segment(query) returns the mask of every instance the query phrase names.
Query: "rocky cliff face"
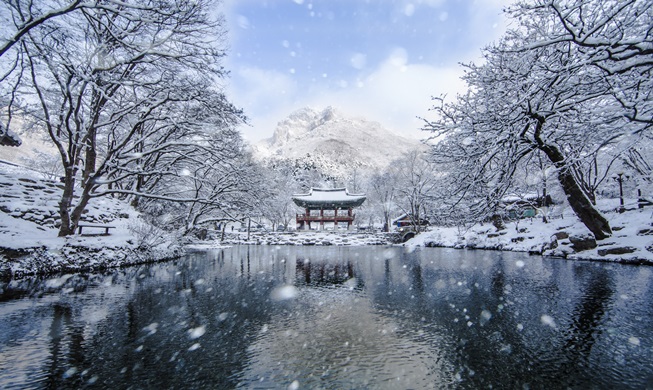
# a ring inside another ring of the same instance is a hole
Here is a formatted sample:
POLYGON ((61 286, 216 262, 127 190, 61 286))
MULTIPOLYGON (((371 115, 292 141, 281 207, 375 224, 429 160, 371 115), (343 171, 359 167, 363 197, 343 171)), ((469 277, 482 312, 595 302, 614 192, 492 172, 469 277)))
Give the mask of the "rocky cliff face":
POLYGON ((272 137, 257 144, 254 148, 255 156, 261 159, 280 159, 301 160, 306 163, 313 163, 330 175, 339 176, 355 168, 365 170, 382 169, 406 152, 422 147, 419 141, 405 138, 393 133, 376 122, 347 116, 332 107, 328 107, 322 110, 307 108, 300 109, 279 122, 272 137))

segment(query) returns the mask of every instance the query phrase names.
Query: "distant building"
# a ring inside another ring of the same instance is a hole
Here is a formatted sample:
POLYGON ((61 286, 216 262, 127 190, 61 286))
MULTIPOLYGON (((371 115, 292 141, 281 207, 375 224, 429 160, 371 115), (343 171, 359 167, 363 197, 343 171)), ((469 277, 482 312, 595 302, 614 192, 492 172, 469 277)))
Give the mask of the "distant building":
POLYGON ((549 206, 553 204, 552 198, 548 195, 544 196, 544 197, 537 194, 528 194, 520 197, 516 196, 509 196, 502 199, 501 204, 505 211, 505 217, 510 219, 531 218, 535 217, 538 213, 538 209, 545 206, 549 206))
POLYGON ((16 147, 21 146, 22 142, 19 136, 7 128, 0 122, 0 145, 5 146, 11 146, 16 147))
POLYGON ((305 209, 304 214, 297 214, 296 221, 298 230, 312 230, 337 229, 346 225, 347 230, 351 229, 355 216, 353 213, 353 209, 362 205, 366 199, 365 194, 349 194, 345 188, 331 189, 312 188, 308 194, 297 194, 292 196, 292 200, 296 205, 305 209))
MULTIPOLYGON (((392 221, 392 225, 399 229, 412 226, 417 224, 417 219, 410 214, 404 214, 399 217, 393 220, 392 221)), ((429 221, 421 217, 419 225, 424 226, 429 226, 429 221)))

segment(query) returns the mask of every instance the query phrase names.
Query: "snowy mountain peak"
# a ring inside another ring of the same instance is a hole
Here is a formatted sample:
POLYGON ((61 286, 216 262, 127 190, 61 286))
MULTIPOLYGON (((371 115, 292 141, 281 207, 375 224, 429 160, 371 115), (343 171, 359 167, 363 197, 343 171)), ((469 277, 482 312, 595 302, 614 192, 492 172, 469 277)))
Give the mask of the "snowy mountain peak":
POLYGON ((300 109, 292 113, 286 118, 279 122, 271 140, 269 141, 272 145, 276 145, 280 146, 291 140, 304 137, 313 130, 329 121, 334 120, 337 116, 335 108, 330 106, 320 111, 308 107, 300 109))
POLYGON ((348 116, 336 108, 330 106, 320 110, 308 107, 297 110, 279 122, 272 137, 255 145, 255 155, 260 159, 269 158, 299 160, 314 163, 326 172, 335 176, 340 176, 354 167, 364 169, 377 169, 386 167, 392 161, 408 151, 421 147, 419 141, 405 138, 394 134, 377 122, 348 116))

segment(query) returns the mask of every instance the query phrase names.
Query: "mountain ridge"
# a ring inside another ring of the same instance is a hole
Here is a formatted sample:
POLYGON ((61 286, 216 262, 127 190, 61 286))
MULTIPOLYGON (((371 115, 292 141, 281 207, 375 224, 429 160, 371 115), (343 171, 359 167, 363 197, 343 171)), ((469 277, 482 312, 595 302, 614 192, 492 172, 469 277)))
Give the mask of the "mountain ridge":
POLYGON ((380 123, 362 118, 348 116, 330 105, 322 110, 306 107, 295 111, 278 123, 272 136, 254 145, 254 156, 260 160, 272 160, 277 159, 298 160, 313 164, 321 169, 327 174, 337 177, 345 177, 352 169, 373 170, 384 169, 393 161, 409 151, 425 147, 418 141, 400 136, 383 127, 380 123))

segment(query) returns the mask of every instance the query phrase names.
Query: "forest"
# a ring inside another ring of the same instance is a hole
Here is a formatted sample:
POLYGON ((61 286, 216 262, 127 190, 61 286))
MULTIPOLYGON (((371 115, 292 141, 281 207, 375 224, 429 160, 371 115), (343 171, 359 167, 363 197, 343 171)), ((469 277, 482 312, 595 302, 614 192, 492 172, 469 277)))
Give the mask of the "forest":
MULTIPOLYGON (((542 199, 552 194, 572 210, 598 241, 613 235, 609 221, 596 207, 600 198, 617 197, 624 179, 632 196, 650 200, 653 188, 651 127, 653 107, 653 3, 648 0, 542 0, 517 2, 504 10, 512 23, 502 39, 482 49, 482 62, 463 64, 468 90, 457 96, 434 96, 431 111, 437 118, 423 121, 425 148, 390 164, 384 172, 365 172, 353 167, 345 177, 331 177, 304 160, 255 161, 238 128, 248 123, 247 113, 234 105, 223 90, 229 74, 222 64, 228 53, 225 19, 214 12, 219 3, 212 0, 44 0, 5 0, 0 7, 3 29, 0 38, 0 143, 16 148, 22 134, 38 135, 56 150, 56 156, 37 155, 29 164, 64 184, 59 204, 60 236, 73 235, 88 203, 107 196, 123 199, 149 217, 150 223, 186 236, 202 227, 255 218, 272 226, 292 224, 296 212, 289 196, 316 185, 345 186, 353 192, 367 193, 368 201, 357 223, 388 228, 392 218, 406 213, 419 222, 423 217, 440 226, 466 226, 500 217, 507 197, 534 195, 542 199)), ((554 217, 543 211, 542 220, 554 217)))

